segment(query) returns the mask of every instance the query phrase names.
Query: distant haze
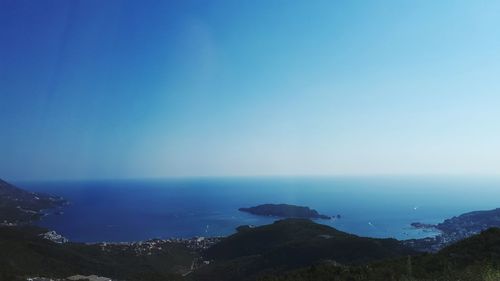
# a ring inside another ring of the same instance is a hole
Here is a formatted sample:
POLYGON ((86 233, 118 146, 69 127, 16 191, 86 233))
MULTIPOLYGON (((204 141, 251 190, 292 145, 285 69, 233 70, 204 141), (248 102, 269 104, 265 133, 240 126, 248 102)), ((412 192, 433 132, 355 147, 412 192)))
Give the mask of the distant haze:
POLYGON ((500 166, 500 1, 293 1, 271 0, 243 1, 50 1, 0 1, 0 179, 72 179, 198 176, 308 175, 405 175, 410 174, 499 175, 500 166))

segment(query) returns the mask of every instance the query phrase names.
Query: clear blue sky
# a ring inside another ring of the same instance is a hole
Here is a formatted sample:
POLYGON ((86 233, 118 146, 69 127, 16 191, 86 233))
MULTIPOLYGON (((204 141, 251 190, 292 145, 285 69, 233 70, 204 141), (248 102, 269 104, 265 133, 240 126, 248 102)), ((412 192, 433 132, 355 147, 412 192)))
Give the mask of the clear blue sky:
POLYGON ((282 0, 172 1, 43 1, 1 0, 0 5, 0 179, 64 179, 190 176, 441 174, 486 175, 500 174, 500 1, 286 1, 282 0))

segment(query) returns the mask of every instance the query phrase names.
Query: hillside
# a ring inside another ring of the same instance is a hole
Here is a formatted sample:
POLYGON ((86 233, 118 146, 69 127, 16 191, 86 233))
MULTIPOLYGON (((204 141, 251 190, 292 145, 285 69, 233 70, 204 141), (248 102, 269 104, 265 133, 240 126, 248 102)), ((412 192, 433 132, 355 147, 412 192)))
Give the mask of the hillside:
POLYGON ((290 271, 284 274, 273 274, 260 278, 261 281, 345 281, 359 280, 374 281, 385 281, 389 280, 400 281, 426 281, 430 280, 449 281, 495 281, 500 280, 500 229, 493 228, 447 247, 435 254, 423 254, 416 256, 381 261, 372 263, 367 266, 344 266, 325 263, 290 271))
POLYGON ((445 220, 443 222, 436 225, 416 222, 411 224, 413 227, 425 229, 436 229, 440 231, 440 235, 430 238, 416 239, 412 239, 405 241, 406 245, 420 251, 429 252, 436 252, 444 247, 479 233, 490 228, 500 227, 500 210, 498 207, 497 209, 468 212, 445 220))
MULTIPOLYGON (((78 274, 88 275, 95 274, 128 281, 142 280, 146 281, 167 280, 210 281, 254 280, 269 281, 351 281, 355 280, 384 281, 425 281, 429 280, 450 281, 500 281, 500 229, 492 228, 447 247, 434 254, 418 254, 401 242, 393 239, 377 239, 355 236, 306 219, 284 219, 271 224, 258 227, 241 226, 236 233, 219 241, 207 239, 209 247, 197 245, 197 239, 187 241, 157 240, 118 244, 54 243, 41 237, 47 230, 28 224, 42 215, 42 210, 61 206, 65 201, 59 197, 25 191, 0 180, 0 210, 5 222, 0 227, 0 281, 25 280, 26 277, 39 276, 62 278, 78 274)), ((477 225, 476 220, 495 222, 497 209, 491 212, 475 212, 466 214, 445 222, 451 225, 477 225)))
POLYGON ((209 265, 202 266, 185 277, 181 274, 189 272, 192 265, 200 260, 197 252, 181 244, 162 241, 152 251, 147 242, 122 244, 89 244, 73 243, 57 244, 41 238, 39 234, 47 230, 32 226, 0 227, 0 280, 19 280, 24 276, 66 277, 77 274, 95 274, 123 280, 195 280, 200 281, 213 280, 312 281, 351 281, 355 280, 384 281, 422 281, 427 280, 452 281, 487 281, 500 280, 500 229, 490 229, 446 248, 435 254, 424 254, 416 255, 395 240, 365 238, 352 235, 307 220, 287 219, 273 224, 255 228, 244 228, 204 251, 203 256, 212 260, 209 265))
POLYGON ((24 276, 66 277, 78 274, 90 275, 95 274, 123 280, 181 280, 181 274, 188 271, 197 254, 183 245, 176 243, 163 243, 157 251, 137 252, 138 247, 131 247, 127 245, 114 245, 105 247, 99 244, 90 245, 79 243, 71 243, 59 244, 43 239, 37 235, 47 230, 36 227, 25 226, 21 227, 0 227, 0 276, 0 280, 11 281, 24 276))
POLYGON ((12 281, 32 276, 57 277, 61 278, 79 274, 89 275, 94 274, 115 278, 121 280, 177 280, 195 264, 199 256, 198 251, 191 249, 182 243, 176 243, 163 240, 121 244, 109 244, 57 243, 44 239, 41 235, 49 230, 30 225, 30 223, 40 218, 45 210, 59 207, 67 203, 63 198, 40 193, 28 192, 4 181, 0 180, 0 280, 12 281))
POLYGON ((491 210, 477 211, 462 214, 458 216, 448 219, 443 222, 436 225, 436 228, 447 234, 452 235, 459 236, 469 234, 476 234, 486 229, 493 227, 500 227, 500 208, 491 210))
POLYGON ((55 208, 61 206, 66 202, 63 198, 40 193, 29 192, 21 189, 0 179, 0 225, 27 223, 37 220, 43 215, 42 210, 55 208))
POLYGON ((219 278, 223 280, 237 280, 250 279, 264 273, 281 271, 310 265, 325 260, 331 260, 343 264, 362 264, 376 260, 414 254, 412 250, 401 245, 396 239, 376 239, 360 237, 342 232, 327 226, 315 223, 309 220, 301 219, 285 219, 272 224, 254 228, 243 228, 237 233, 224 239, 219 243, 208 249, 204 254, 207 259, 216 260, 213 264, 197 271, 195 275, 197 280, 212 280, 219 278))

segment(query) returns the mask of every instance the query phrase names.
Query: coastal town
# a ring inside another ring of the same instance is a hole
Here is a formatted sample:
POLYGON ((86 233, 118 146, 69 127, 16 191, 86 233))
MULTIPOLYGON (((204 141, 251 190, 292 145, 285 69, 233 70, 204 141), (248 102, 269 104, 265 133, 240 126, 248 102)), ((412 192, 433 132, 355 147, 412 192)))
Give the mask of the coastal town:
POLYGON ((108 277, 103 277, 95 275, 87 275, 89 276, 81 275, 75 275, 62 279, 58 278, 56 279, 52 278, 38 277, 32 277, 26 278, 26 281, 119 281, 119 280, 107 278, 108 277))
POLYGON ((48 231, 48 232, 40 234, 39 236, 40 236, 44 239, 49 240, 55 243, 59 243, 60 244, 69 242, 69 240, 63 236, 59 234, 55 231, 48 231))
POLYGON ((202 251, 212 246, 220 241, 224 237, 194 237, 192 238, 178 238, 158 239, 154 239, 142 241, 130 242, 111 242, 89 243, 87 244, 90 245, 97 244, 102 251, 114 251, 118 250, 125 251, 133 251, 137 256, 152 255, 160 252, 170 245, 175 244, 182 245, 194 251, 202 251))
MULTIPOLYGON (((132 253, 136 256, 150 256, 163 253, 161 251, 168 251, 168 248, 176 245, 185 247, 195 252, 199 253, 220 242, 223 237, 195 237, 191 238, 186 238, 150 239, 151 240, 132 242, 113 242, 85 243, 88 245, 95 245, 99 246, 100 250, 104 252, 117 254, 134 252, 132 253)), ((26 281, 120 281, 120 280, 94 275, 76 275, 64 278, 30 277, 26 278, 26 281)), ((60 244, 69 242, 69 240, 61 235, 54 231, 48 231, 50 232, 40 234, 39 236, 47 240, 60 244)), ((205 260, 198 255, 192 262, 191 266, 182 272, 182 275, 185 276, 201 266, 210 264, 210 260, 205 260)))
POLYGON ((462 214, 445 220, 441 223, 435 225, 417 222, 411 224, 412 227, 420 229, 426 229, 440 232, 440 234, 434 237, 430 237, 419 239, 413 239, 402 241, 402 243, 418 251, 425 252, 436 252, 447 246, 459 241, 480 233, 483 231, 493 227, 500 227, 500 209, 492 209, 494 210, 476 211, 462 214))

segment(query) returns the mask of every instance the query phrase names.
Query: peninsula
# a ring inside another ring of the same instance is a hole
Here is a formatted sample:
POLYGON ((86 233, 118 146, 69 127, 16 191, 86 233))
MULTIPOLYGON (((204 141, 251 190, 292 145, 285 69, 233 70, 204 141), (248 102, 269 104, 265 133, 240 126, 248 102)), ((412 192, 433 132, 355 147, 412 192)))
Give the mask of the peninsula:
POLYGON ((239 208, 239 211, 250 213, 255 215, 264 216, 270 216, 286 218, 296 218, 319 219, 330 219, 332 217, 320 214, 315 210, 308 207, 302 206, 293 205, 285 204, 264 204, 253 207, 247 208, 239 208))
POLYGON ((0 225, 13 225, 30 223, 41 218, 47 210, 61 207, 68 202, 61 197, 46 194, 26 191, 15 186, 0 179, 0 225))
POLYGON ((466 213, 447 219, 440 223, 436 224, 430 224, 415 222, 410 225, 414 228, 432 230, 436 230, 440 232, 440 234, 434 237, 407 240, 406 243, 413 248, 422 251, 426 251, 435 252, 443 248, 456 242, 480 233, 490 228, 496 228, 500 227, 500 208, 491 210, 475 211, 466 213))

